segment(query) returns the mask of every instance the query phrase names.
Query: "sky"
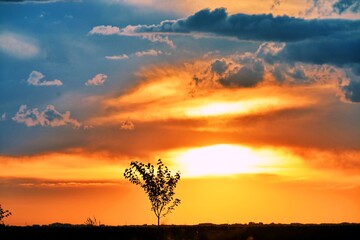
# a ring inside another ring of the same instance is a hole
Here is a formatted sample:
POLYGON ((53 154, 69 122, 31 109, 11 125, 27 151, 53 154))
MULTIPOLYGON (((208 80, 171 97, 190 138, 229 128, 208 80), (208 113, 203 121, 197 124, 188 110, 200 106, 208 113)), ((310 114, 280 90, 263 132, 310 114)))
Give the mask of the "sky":
POLYGON ((0 1, 0 205, 13 213, 4 222, 10 225, 50 224, 55 222, 81 224, 93 216, 105 225, 128 225, 157 224, 145 192, 122 177, 125 169, 134 161, 155 163, 160 157, 173 173, 181 171, 181 179, 175 192, 182 202, 173 213, 162 219, 162 224, 235 223, 261 222, 266 223, 325 223, 360 222, 360 2, 356 0, 223 0, 190 1, 186 0, 85 0, 0 1))

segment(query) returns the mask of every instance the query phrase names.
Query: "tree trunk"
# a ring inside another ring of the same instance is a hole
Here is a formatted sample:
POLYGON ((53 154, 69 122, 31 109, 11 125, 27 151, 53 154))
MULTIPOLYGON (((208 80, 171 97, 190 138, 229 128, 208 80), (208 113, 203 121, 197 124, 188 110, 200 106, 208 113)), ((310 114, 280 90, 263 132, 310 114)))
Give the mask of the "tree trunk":
POLYGON ((158 229, 160 226, 160 215, 156 218, 158 218, 157 221, 158 225, 158 229))

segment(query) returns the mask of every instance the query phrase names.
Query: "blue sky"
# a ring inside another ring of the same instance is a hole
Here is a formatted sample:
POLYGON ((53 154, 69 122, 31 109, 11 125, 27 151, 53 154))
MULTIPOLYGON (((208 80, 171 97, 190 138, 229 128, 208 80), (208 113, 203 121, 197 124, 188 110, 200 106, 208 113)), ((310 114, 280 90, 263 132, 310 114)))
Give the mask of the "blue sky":
MULTIPOLYGON (((60 131, 68 132, 70 139, 73 134, 86 136, 85 128, 93 128, 90 120, 103 115, 111 115, 109 108, 104 107, 103 101, 122 95, 142 81, 140 75, 143 70, 158 66, 171 69, 175 65, 194 65, 200 59, 210 61, 210 69, 196 69, 193 75, 197 85, 213 74, 212 79, 226 88, 252 88, 264 83, 266 76, 270 74, 278 84, 288 83, 302 85, 331 81, 336 85, 339 102, 358 103, 360 98, 359 63, 359 36, 360 22, 356 20, 358 8, 357 2, 347 1, 333 1, 331 6, 322 1, 313 1, 302 9, 298 6, 298 13, 287 12, 286 3, 279 1, 265 3, 259 8, 268 10, 261 13, 247 9, 243 12, 233 12, 237 9, 231 1, 224 3, 229 9, 221 7, 211 9, 201 5, 193 7, 192 12, 176 1, 162 5, 156 1, 1 1, 1 84, 0 128, 2 132, 1 151, 6 154, 23 154, 48 150, 40 144, 33 147, 26 147, 34 135, 50 139, 60 131), (172 3, 174 7, 170 12, 168 8, 172 3), (301 16, 300 10, 309 14, 301 16), (309 13, 318 14, 316 19, 309 13), (222 67, 221 72, 215 67, 222 67)), ((53 144, 49 149, 58 148, 53 144)))
MULTIPOLYGON (((168 50, 161 44, 152 44, 140 39, 116 36, 105 38, 87 35, 92 27, 101 24, 119 24, 125 26, 131 23, 139 23, 138 10, 122 5, 112 5, 95 2, 58 2, 45 4, 11 4, 1 3, 1 33, 3 38, 13 38, 19 46, 10 46, 5 43, 1 53, 1 115, 6 114, 7 121, 2 123, 2 132, 10 132, 2 137, 2 150, 6 151, 6 142, 19 142, 15 132, 19 131, 23 133, 11 119, 21 105, 25 104, 32 108, 44 109, 48 104, 53 104, 60 109, 73 111, 78 107, 69 102, 62 106, 61 99, 69 94, 87 96, 101 94, 111 90, 115 83, 120 89, 131 82, 131 72, 135 70, 139 64, 138 59, 132 59, 128 61, 112 62, 103 57, 114 53, 129 54, 150 49, 155 47, 168 50), (37 86, 29 85, 27 81, 32 71, 37 71, 45 76, 40 81, 51 81, 57 78, 62 82, 62 86, 37 86), (88 80, 100 73, 108 75, 106 84, 99 87, 88 87, 83 84, 88 80), (24 47, 17 52, 16 47, 24 47), (9 50, 5 48, 16 48, 9 50)), ((156 13, 144 10, 142 14, 141 23, 154 23, 170 16, 163 12, 156 13)), ((84 109, 74 114, 79 118, 88 111, 84 109)), ((85 106, 78 106, 80 109, 85 106)))

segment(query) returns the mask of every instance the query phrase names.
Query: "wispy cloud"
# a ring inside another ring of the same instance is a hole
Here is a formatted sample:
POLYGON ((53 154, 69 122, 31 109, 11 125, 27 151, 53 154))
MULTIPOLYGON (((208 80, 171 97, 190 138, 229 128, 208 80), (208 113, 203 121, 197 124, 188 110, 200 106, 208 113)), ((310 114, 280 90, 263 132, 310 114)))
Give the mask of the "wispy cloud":
POLYGON ((162 36, 158 34, 143 34, 145 35, 140 34, 140 36, 144 39, 146 39, 152 42, 158 42, 167 44, 169 47, 174 48, 175 48, 175 44, 167 37, 169 36, 162 36))
POLYGON ((64 112, 66 113, 61 113, 55 109, 54 105, 48 105, 43 111, 39 111, 37 108, 29 109, 28 110, 27 105, 21 105, 18 112, 17 111, 16 115, 11 119, 16 122, 25 124, 26 126, 31 127, 39 125, 45 127, 47 126, 54 127, 69 125, 75 128, 78 128, 82 125, 75 119, 71 118, 71 115, 69 111, 64 112))
POLYGON ((93 27, 91 31, 88 33, 91 35, 97 34, 98 35, 116 35, 129 36, 133 36, 142 37, 140 38, 146 39, 152 42, 158 42, 167 44, 167 45, 172 48, 176 48, 173 42, 167 37, 169 36, 163 36, 159 34, 138 33, 134 33, 133 28, 135 27, 129 26, 123 29, 121 29, 115 26, 107 25, 100 25, 102 26, 97 26, 93 27))
POLYGON ((87 86, 96 86, 103 85, 107 79, 109 77, 105 74, 100 73, 98 74, 91 79, 90 79, 84 84, 87 86))
POLYGON ((353 12, 355 13, 360 12, 360 1, 356 0, 337 0, 333 5, 333 9, 337 12, 341 14, 347 11, 353 12))
POLYGON ((163 52, 152 49, 149 49, 151 50, 143 51, 139 51, 134 54, 138 57, 149 56, 156 56, 162 54, 162 53, 163 52))
POLYGON ((106 59, 111 60, 120 60, 129 59, 129 56, 125 54, 121 54, 123 55, 115 55, 109 56, 105 56, 106 59))
POLYGON ((335 14, 339 14, 341 15, 347 13, 356 13, 360 12, 360 2, 357 0, 310 0, 311 4, 309 8, 305 10, 305 14, 308 15, 314 14, 314 13, 320 16, 329 16, 335 14))
POLYGON ((37 45, 36 46, 35 41, 18 34, 10 33, 1 33, 0 36, 0 50, 7 54, 17 58, 24 59, 32 58, 38 55, 39 53, 39 49, 37 45))
POLYGON ((109 35, 120 34, 121 33, 119 28, 117 27, 112 26, 108 25, 100 25, 102 26, 97 26, 92 29, 92 30, 88 33, 92 35, 94 34, 105 35, 109 35))
POLYGON ((138 57, 153 56, 157 56, 163 54, 163 52, 159 50, 151 49, 144 51, 139 51, 134 53, 130 55, 124 54, 121 55, 105 56, 106 59, 111 60, 120 60, 129 59, 131 57, 138 57))
POLYGON ((52 80, 45 80, 41 81, 45 76, 41 73, 37 71, 32 71, 29 76, 27 80, 28 84, 36 86, 60 86, 64 84, 59 80, 58 79, 52 80))
POLYGON ((4 113, 0 116, 0 121, 5 121, 7 119, 7 115, 8 114, 4 113))

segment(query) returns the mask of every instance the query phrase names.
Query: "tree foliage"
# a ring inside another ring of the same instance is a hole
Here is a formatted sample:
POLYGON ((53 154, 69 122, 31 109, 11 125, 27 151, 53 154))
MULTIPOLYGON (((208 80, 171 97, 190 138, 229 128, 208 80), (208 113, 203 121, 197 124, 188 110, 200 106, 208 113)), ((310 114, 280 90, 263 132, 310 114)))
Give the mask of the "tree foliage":
POLYGON ((1 203, 0 205, 0 224, 4 224, 3 219, 10 216, 11 215, 13 214, 8 210, 3 210, 1 206, 1 203))
POLYGON ((151 209, 155 214, 157 218, 159 227, 160 222, 160 218, 165 216, 173 211, 180 203, 180 199, 174 199, 175 189, 177 184, 180 179, 180 172, 178 172, 174 175, 171 175, 171 171, 163 163, 160 158, 157 163, 157 167, 149 163, 145 164, 137 161, 132 161, 129 168, 125 170, 124 177, 129 180, 132 184, 138 185, 144 190, 148 197, 151 203, 151 209))

